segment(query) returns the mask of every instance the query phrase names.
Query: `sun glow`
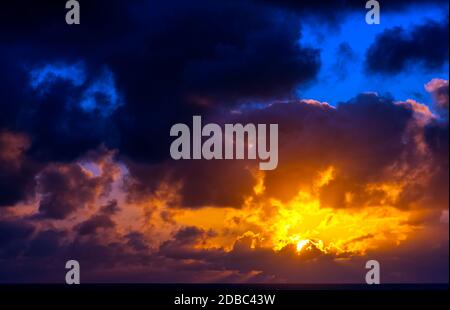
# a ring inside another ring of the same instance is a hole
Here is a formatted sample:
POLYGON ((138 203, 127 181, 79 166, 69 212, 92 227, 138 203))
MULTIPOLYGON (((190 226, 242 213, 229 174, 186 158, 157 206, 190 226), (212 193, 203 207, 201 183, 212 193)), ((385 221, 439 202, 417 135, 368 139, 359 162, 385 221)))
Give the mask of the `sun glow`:
POLYGON ((304 240, 301 240, 297 242, 296 247, 297 252, 303 251, 301 250, 311 241, 307 239, 304 240))
POLYGON ((309 189, 299 190, 296 196, 286 202, 266 196, 265 192, 264 175, 259 175, 254 196, 248 197, 241 209, 227 208, 218 209, 214 208, 185 211, 175 217, 178 222, 197 226, 206 230, 213 229, 219 233, 205 241, 201 246, 209 248, 220 247, 231 251, 236 241, 245 238, 250 239, 253 248, 270 248, 275 251, 279 251, 287 247, 293 247, 298 254, 313 250, 336 255, 364 255, 367 251, 378 248, 396 246, 421 227, 410 223, 418 211, 400 209, 389 204, 398 196, 400 190, 396 187, 395 195, 392 194, 393 185, 375 185, 367 187, 367 191, 379 190, 388 198, 380 200, 381 204, 374 206, 368 205, 355 208, 331 208, 322 206, 319 194, 319 189, 332 181, 336 172, 332 166, 324 171, 318 173, 317 179, 309 189), (211 219, 217 218, 215 225, 211 225, 211 219))

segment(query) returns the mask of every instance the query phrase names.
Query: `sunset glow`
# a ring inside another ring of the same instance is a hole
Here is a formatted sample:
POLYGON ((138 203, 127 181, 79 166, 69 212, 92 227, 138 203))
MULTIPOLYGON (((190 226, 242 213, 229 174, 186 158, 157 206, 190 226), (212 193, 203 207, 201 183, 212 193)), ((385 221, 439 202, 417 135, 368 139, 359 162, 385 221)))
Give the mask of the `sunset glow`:
POLYGON ((3 2, 0 11, 0 283, 64 283, 67 260, 80 262, 83 283, 159 283, 366 284, 367 261, 380 263, 382 283, 449 283, 449 81, 448 0, 399 0, 382 2, 380 23, 367 23, 365 1, 249 0, 80 1, 81 23, 66 24, 64 1, 24 1, 3 2))
MULTIPOLYGON (((240 210, 228 209, 214 209, 185 211, 175 217, 181 224, 196 223, 206 230, 220 227, 223 232, 223 237, 220 232, 214 239, 203 246, 208 247, 221 247, 230 250, 236 240, 244 237, 251 238, 253 245, 271 248, 275 251, 279 251, 290 245, 295 245, 298 252, 306 248, 313 248, 325 253, 353 255, 363 255, 369 250, 384 247, 393 247, 405 240, 412 234, 420 229, 420 225, 409 222, 411 218, 421 212, 416 210, 401 210, 387 204, 348 209, 344 208, 336 209, 322 207, 317 194, 320 188, 332 179, 331 168, 319 173, 310 191, 300 191, 292 200, 285 202, 263 196, 261 192, 254 196, 248 197, 244 206, 240 210)), ((381 186, 384 190, 386 197, 392 197, 391 185, 381 186)), ((257 183, 262 188, 261 179, 257 179, 257 183)), ((373 188, 369 185, 368 192, 373 188)))

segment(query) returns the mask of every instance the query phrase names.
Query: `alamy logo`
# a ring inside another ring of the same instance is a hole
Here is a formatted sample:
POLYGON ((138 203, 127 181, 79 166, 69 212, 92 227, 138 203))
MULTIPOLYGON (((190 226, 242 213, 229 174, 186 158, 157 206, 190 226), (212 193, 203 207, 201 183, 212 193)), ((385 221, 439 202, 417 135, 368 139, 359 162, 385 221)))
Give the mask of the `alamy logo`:
POLYGON ((247 159, 260 159, 259 166, 260 170, 272 170, 276 168, 278 164, 278 124, 271 124, 267 133, 267 124, 248 124, 244 125, 240 124, 225 124, 224 132, 218 124, 211 123, 207 124, 202 128, 201 116, 193 116, 192 140, 190 127, 181 123, 173 125, 170 131, 170 136, 178 138, 173 141, 170 147, 170 154, 172 158, 176 160, 185 159, 205 159, 209 160, 216 159, 245 159, 245 146, 247 146, 247 159), (202 143, 202 137, 208 138, 202 143), (267 141, 268 135, 270 138, 269 144, 267 141))
POLYGON ((65 19, 67 24, 71 25, 74 24, 80 24, 80 5, 78 1, 74 0, 70 0, 66 2, 65 8, 70 10, 66 13, 66 17, 65 19))
POLYGON ((70 270, 66 273, 65 279, 66 283, 67 284, 80 284, 80 265, 78 261, 74 260, 70 260, 66 262, 65 268, 70 270))
POLYGON ((367 1, 365 7, 367 8, 365 9, 370 9, 366 14, 366 15, 365 19, 367 24, 380 24, 380 5, 378 1, 374 0, 369 0, 371 1, 367 1))
POLYGON ((366 273, 365 281, 366 279, 366 283, 370 285, 375 284, 380 284, 380 263, 376 260, 369 260, 368 262, 367 260, 365 267, 370 270, 366 273))

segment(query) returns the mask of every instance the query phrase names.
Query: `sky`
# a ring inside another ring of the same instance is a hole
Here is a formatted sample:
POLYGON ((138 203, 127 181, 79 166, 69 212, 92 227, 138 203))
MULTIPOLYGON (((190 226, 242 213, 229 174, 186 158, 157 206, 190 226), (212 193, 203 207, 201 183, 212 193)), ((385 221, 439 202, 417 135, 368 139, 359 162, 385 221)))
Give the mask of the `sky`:
POLYGON ((65 262, 74 258, 81 264, 81 282, 110 283, 365 283, 365 263, 372 258, 380 262, 382 283, 448 283, 449 241, 448 202, 448 1, 380 1, 382 23, 373 26, 365 23, 365 1, 221 0, 191 0, 80 1, 81 25, 65 24, 65 1, 41 1, 6 2, 0 8, 0 283, 60 283, 65 280, 65 262), (277 169, 262 172, 254 160, 173 160, 170 156, 170 127, 177 123, 191 124, 194 115, 201 115, 204 122, 229 123, 279 124, 279 157, 277 169))

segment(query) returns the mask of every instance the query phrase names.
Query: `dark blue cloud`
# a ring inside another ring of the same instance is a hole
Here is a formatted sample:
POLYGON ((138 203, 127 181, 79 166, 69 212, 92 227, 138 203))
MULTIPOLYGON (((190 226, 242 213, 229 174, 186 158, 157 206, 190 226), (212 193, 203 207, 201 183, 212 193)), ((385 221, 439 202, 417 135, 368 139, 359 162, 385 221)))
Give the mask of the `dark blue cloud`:
POLYGON ((81 2, 83 22, 75 28, 64 24, 64 10, 52 2, 28 3, 29 11, 19 15, 20 7, 15 4, 6 4, 2 10, 9 13, 2 20, 0 45, 7 70, 15 71, 13 76, 2 76, 1 84, 9 83, 11 87, 0 89, 0 96, 9 100, 0 102, 9 115, 1 118, 0 126, 32 133, 32 148, 29 152, 41 160, 70 160, 101 144, 120 149, 121 154, 145 161, 159 160, 166 157, 167 133, 171 124, 188 119, 193 114, 203 114, 217 108, 228 107, 243 101, 260 100, 290 96, 298 85, 313 81, 320 65, 319 49, 305 48, 298 44, 299 32, 298 18, 284 11, 245 1, 237 2, 196 0, 188 4, 183 1, 173 0, 165 2, 140 1, 129 3, 117 1, 81 2))
POLYGON ((448 62, 449 52, 449 45, 448 38, 449 34, 448 17, 447 20, 442 22, 430 21, 410 29, 405 29, 401 27, 397 27, 386 30, 378 36, 375 41, 369 48, 366 55, 366 67, 369 73, 373 73, 394 74, 411 68, 415 66, 421 66, 429 70, 441 69, 448 62))
POLYGON ((27 241, 34 231, 34 227, 31 225, 23 221, 10 221, 0 220, 0 259, 3 259, 12 257, 16 257, 23 252, 27 245, 27 241))
POLYGON ((75 64, 68 65, 62 64, 47 64, 39 68, 35 68, 31 70, 30 75, 30 84, 33 89, 42 91, 43 93, 48 92, 48 88, 55 84, 59 80, 63 80, 71 82, 75 86, 80 86, 84 83, 86 78, 83 65, 80 62, 75 64))

